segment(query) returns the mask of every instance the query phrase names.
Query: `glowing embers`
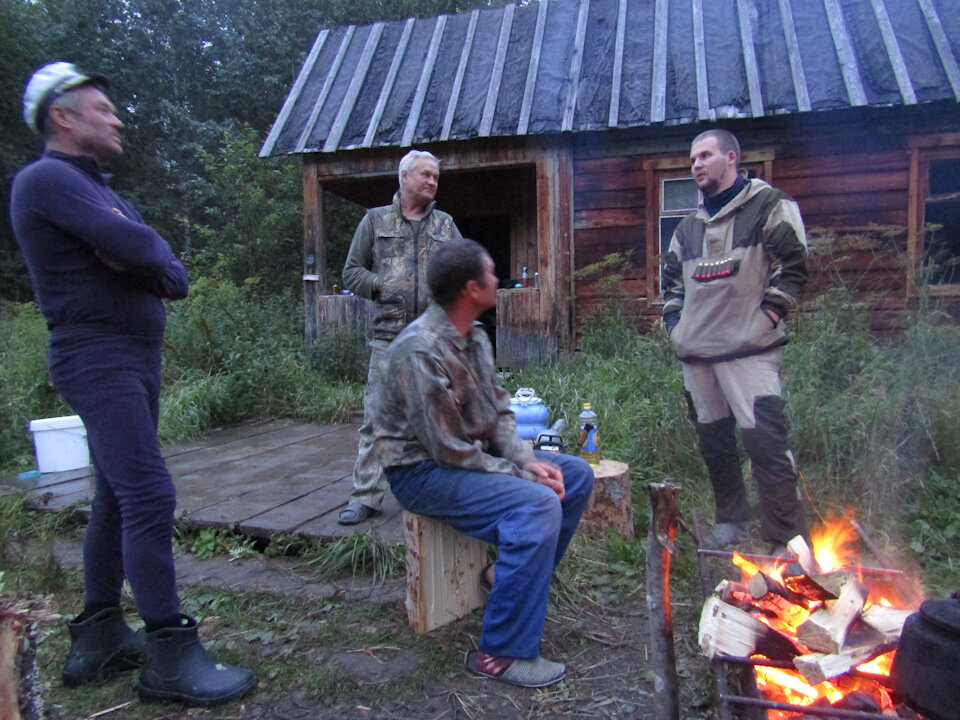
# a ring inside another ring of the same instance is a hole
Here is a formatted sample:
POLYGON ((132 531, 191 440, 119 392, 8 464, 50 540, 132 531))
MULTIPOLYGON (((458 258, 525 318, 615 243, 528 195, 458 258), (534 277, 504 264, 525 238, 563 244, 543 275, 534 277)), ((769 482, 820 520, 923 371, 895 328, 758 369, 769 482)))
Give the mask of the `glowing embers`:
POLYGON ((723 580, 704 604, 698 637, 705 656, 755 665, 758 688, 767 704, 769 720, 780 720, 804 715, 798 708, 833 708, 875 715, 893 713, 888 678, 902 626, 911 610, 894 606, 901 603, 894 584, 903 579, 900 571, 859 567, 856 546, 857 530, 849 511, 841 518, 832 518, 820 529, 811 533, 811 547, 799 536, 786 545, 791 557, 744 556, 734 552, 730 559, 742 571, 739 581, 723 580), (791 709, 771 708, 781 704, 791 709))

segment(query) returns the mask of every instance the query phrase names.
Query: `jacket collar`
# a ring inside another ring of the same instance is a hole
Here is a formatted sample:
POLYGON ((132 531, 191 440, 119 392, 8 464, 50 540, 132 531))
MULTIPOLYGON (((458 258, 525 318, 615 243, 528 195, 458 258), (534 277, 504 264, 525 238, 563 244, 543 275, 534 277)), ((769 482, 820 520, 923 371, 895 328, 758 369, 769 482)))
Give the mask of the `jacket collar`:
MULTIPOLYGON (((400 192, 398 189, 393 196, 393 205, 398 216, 403 217, 400 199, 400 192)), ((429 202, 426 208, 423 220, 426 220, 427 218, 432 212, 436 204, 436 200, 429 202)))
POLYGON ((100 168, 97 162, 93 157, 85 155, 72 155, 55 150, 46 150, 42 156, 64 161, 78 168, 100 184, 107 185, 112 177, 111 174, 101 172, 100 168))

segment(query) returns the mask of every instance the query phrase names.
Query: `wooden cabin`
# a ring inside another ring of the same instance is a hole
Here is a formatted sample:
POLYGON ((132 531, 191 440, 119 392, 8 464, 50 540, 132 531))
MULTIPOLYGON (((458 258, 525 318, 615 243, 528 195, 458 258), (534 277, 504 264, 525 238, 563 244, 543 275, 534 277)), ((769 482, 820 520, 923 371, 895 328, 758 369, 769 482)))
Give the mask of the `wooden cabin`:
POLYGON ((676 225, 700 200, 689 172, 689 141, 703 129, 719 126, 736 133, 743 147, 742 168, 786 191, 799 202, 810 237, 813 293, 840 281, 867 295, 878 332, 898 329, 922 290, 935 297, 960 298, 960 89, 960 14, 952 0, 547 0, 453 15, 321 30, 260 154, 299 154, 303 158, 305 323, 308 342, 323 330, 321 307, 337 300, 325 295, 323 190, 370 207, 388 203, 397 187, 397 162, 410 147, 428 149, 442 159, 438 206, 452 214, 462 232, 487 246, 506 285, 526 270, 539 278, 539 288, 499 290, 497 313, 498 363, 509 368, 574 349, 578 330, 598 303, 622 301, 642 327, 658 317, 659 259, 676 225), (614 252, 629 258, 616 283, 585 271, 614 252))

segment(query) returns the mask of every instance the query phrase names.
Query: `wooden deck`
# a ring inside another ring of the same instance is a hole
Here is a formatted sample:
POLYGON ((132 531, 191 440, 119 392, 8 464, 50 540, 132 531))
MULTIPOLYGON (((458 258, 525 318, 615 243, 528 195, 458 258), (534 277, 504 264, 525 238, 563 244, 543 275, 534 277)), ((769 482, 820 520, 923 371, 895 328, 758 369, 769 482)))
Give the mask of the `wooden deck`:
MULTIPOLYGON (((403 543, 400 507, 388 491, 382 515, 355 526, 341 526, 336 522, 338 510, 348 502, 352 486, 352 472, 356 454, 358 425, 312 425, 289 420, 253 421, 213 431, 197 441, 164 449, 164 455, 177 490, 177 515, 198 527, 233 528, 246 535, 265 538, 276 534, 296 534, 327 541, 369 530, 390 543, 403 543)), ((36 498, 38 506, 54 511, 74 506, 82 513, 88 512, 93 489, 92 467, 68 472, 42 474, 28 492, 36 498)))

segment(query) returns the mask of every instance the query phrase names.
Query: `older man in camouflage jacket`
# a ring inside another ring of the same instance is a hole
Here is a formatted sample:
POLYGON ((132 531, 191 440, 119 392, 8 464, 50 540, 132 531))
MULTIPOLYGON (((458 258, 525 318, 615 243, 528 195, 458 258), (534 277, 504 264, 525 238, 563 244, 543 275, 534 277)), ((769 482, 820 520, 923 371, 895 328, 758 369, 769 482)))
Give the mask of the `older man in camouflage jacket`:
POLYGON ((369 340, 371 354, 364 400, 364 421, 359 433, 358 455, 354 470, 354 489, 350 503, 339 512, 338 522, 345 525, 359 523, 380 512, 386 484, 381 467, 371 453, 372 438, 369 411, 371 401, 380 391, 379 362, 389 343, 428 306, 429 300, 426 279, 427 258, 440 244, 461 235, 451 216, 434 208, 439 178, 439 160, 429 152, 412 150, 399 162, 399 187, 391 205, 369 209, 359 224, 353 237, 343 272, 345 286, 354 294, 376 301, 376 308, 369 340))

